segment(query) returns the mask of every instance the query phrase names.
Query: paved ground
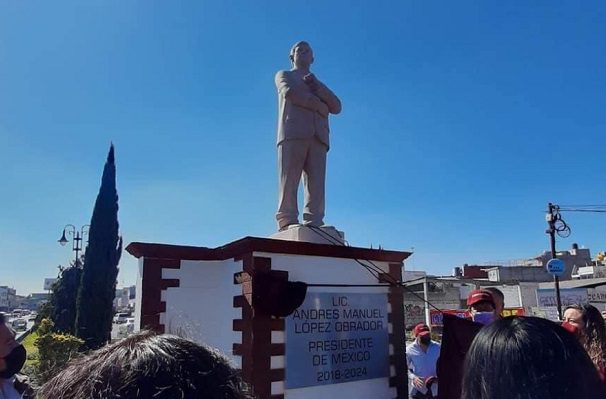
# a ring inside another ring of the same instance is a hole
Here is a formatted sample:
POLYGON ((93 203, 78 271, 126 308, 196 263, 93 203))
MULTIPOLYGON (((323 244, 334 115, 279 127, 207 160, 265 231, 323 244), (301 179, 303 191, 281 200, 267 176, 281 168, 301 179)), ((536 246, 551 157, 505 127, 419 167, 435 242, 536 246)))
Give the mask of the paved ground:
POLYGON ((116 340, 124 338, 129 335, 132 331, 132 327, 134 327, 134 323, 129 326, 127 323, 116 324, 118 323, 113 323, 112 327, 111 336, 111 341, 116 340))
MULTIPOLYGON (((33 319, 32 321, 27 320, 27 318, 22 318, 26 320, 27 324, 26 330, 16 331, 17 334, 16 337, 18 339, 24 334, 32 328, 34 324, 34 323, 33 319)), ((14 321, 15 319, 13 318, 9 318, 7 324, 12 326, 13 319, 14 321)))

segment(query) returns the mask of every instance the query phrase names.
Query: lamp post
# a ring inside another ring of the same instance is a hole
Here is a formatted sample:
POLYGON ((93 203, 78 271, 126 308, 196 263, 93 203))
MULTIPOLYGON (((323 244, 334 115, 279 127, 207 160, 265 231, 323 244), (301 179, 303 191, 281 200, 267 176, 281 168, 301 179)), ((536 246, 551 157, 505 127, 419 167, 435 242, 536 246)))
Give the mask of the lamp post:
POLYGON ((77 267, 80 263, 79 256, 79 252, 82 251, 82 243, 85 233, 88 237, 88 232, 90 225, 84 225, 78 230, 73 224, 68 224, 64 227, 61 238, 57 241, 64 247, 69 241, 65 234, 72 236, 73 250, 75 253, 75 264, 77 267))

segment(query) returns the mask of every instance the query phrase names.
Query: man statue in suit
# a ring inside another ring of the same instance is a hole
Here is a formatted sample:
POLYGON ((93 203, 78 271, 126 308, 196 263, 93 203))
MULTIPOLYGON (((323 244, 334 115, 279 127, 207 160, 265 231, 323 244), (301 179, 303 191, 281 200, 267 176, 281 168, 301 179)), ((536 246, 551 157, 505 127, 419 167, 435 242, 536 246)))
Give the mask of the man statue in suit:
POLYGON ((329 130, 328 113, 337 114, 341 111, 341 103, 336 95, 310 72, 310 67, 314 60, 312 49, 307 42, 302 41, 295 44, 290 51, 291 70, 278 72, 275 77, 275 83, 277 88, 279 109, 277 138, 279 173, 279 204, 276 216, 279 230, 285 230, 290 225, 298 224, 297 190, 302 176, 304 185, 304 201, 303 224, 313 226, 320 226, 324 224, 323 220, 325 211, 325 182, 326 156, 329 149, 329 130))

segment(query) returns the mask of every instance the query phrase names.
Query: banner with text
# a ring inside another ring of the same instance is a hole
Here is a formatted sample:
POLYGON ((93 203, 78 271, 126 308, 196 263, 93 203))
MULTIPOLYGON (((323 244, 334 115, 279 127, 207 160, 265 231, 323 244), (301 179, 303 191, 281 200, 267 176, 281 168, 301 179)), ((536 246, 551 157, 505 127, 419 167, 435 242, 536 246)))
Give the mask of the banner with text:
MULTIPOLYGON (((566 306, 574 304, 580 304, 588 301, 587 288, 560 288, 561 305, 566 306)), ((554 289, 537 289, 537 302, 539 307, 553 307, 557 306, 556 294, 554 289)))
POLYGON ((286 364, 285 387, 288 389, 385 377, 389 377, 389 353, 387 307, 387 294, 339 293, 320 293, 308 292, 304 303, 286 319, 286 364))

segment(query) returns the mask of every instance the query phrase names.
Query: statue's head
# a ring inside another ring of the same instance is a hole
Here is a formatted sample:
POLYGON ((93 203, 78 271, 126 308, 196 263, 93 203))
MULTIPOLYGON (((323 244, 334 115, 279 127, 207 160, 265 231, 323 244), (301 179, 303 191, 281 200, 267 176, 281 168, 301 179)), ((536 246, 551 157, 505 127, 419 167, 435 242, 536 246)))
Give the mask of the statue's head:
POLYGON ((311 47, 308 42, 304 41, 299 41, 293 45, 290 51, 289 57, 293 66, 300 67, 308 67, 314 62, 313 51, 311 47))

